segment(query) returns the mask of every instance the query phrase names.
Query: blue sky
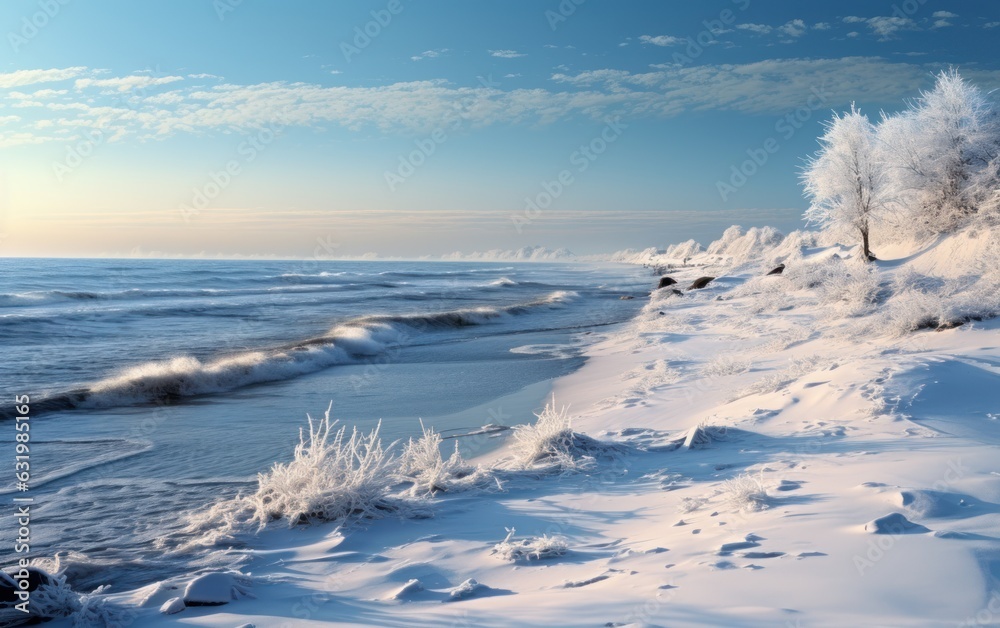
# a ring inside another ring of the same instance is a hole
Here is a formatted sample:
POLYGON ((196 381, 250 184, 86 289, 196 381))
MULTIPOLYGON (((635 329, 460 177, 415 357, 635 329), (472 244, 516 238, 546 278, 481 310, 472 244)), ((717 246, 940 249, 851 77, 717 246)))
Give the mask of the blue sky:
POLYGON ((690 237, 708 241, 731 223, 795 228, 804 206, 796 175, 803 158, 813 150, 822 119, 855 101, 870 115, 897 108, 930 84, 932 73, 953 64, 985 90, 1000 87, 996 43, 1000 30, 1000 7, 994 2, 935 1, 806 3, 723 0, 696 3, 571 0, 313 2, 244 0, 83 3, 78 0, 11 0, 0 5, 4 52, 0 59, 0 253, 10 255, 126 255, 131 253, 253 255, 417 255, 541 245, 588 253, 668 244, 690 237))

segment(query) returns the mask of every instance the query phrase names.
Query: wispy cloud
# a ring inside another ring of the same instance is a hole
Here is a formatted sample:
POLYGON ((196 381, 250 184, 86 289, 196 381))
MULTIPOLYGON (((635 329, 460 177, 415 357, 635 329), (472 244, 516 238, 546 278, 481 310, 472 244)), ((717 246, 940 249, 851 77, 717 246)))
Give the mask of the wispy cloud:
POLYGON ((183 77, 177 76, 154 77, 145 75, 131 75, 131 76, 102 79, 93 79, 87 78, 75 80, 75 88, 79 90, 92 87, 113 89, 119 92, 124 92, 162 85, 184 80, 183 77))
POLYGON ((652 36, 648 35, 640 35, 639 40, 642 44, 646 44, 663 47, 679 45, 686 42, 683 38, 667 35, 652 36))
POLYGON ((449 49, 443 48, 444 49, 431 50, 427 50, 417 55, 411 56, 411 60, 416 61, 420 61, 426 59, 435 59, 449 52, 449 49))
POLYGON ((887 41, 894 38, 899 31, 908 30, 919 30, 917 24, 910 18, 895 16, 879 16, 868 18, 856 16, 848 16, 842 19, 846 23, 850 24, 861 23, 866 24, 870 31, 879 36, 880 41, 887 41))
POLYGON ((84 75, 87 69, 84 67, 71 67, 63 69, 33 70, 21 70, 9 73, 0 74, 0 89, 8 89, 14 87, 50 82, 62 81, 84 75))
POLYGON ((805 34, 808 28, 802 19, 795 19, 786 23, 777 29, 786 36, 795 38, 800 37, 805 34))
POLYGON ((499 58, 504 58, 508 59, 528 56, 524 53, 521 53, 515 50, 505 49, 499 50, 489 50, 491 56, 499 58))
MULTIPOLYGON (((773 35, 779 35, 781 43, 792 43, 807 33, 810 27, 801 19, 792 19, 781 25, 777 26, 773 26, 765 24, 751 23, 747 23, 737 24, 734 28, 747 32, 762 36, 773 35)), ((827 29, 829 25, 820 23, 813 27, 821 31, 827 29)))
MULTIPOLYGON (((157 79, 144 75, 82 79, 72 77, 98 71, 82 68, 61 75, 64 81, 99 80, 103 90, 83 92, 54 86, 31 91, 8 90, 1 98, 17 113, 0 128, 0 146, 67 140, 86 129, 99 128, 113 138, 159 139, 182 133, 242 132, 267 126, 324 128, 335 126, 351 130, 374 129, 386 132, 421 133, 461 121, 467 128, 523 124, 542 125, 575 118, 600 119, 608 115, 649 118, 674 116, 690 110, 721 110, 779 114, 797 106, 818 89, 832 108, 856 100, 875 103, 892 103, 919 90, 936 67, 888 61, 880 58, 805 59, 770 59, 743 65, 660 66, 647 73, 608 68, 570 74, 568 69, 552 76, 550 88, 501 89, 496 86, 456 86, 444 80, 413 81, 374 87, 328 86, 298 82, 275 82, 252 84, 219 83, 206 88, 168 76, 157 79), (150 85, 121 98, 121 86, 150 85)), ((21 85, 52 80, 57 75, 28 71, 6 82, 21 85)), ((986 88, 1000 86, 1000 72, 979 71, 968 76, 986 88)))
POLYGON ((956 14, 948 11, 937 11, 932 14, 932 16, 935 20, 931 28, 940 28, 949 27, 954 24, 948 20, 960 17, 956 14))
POLYGON ((763 24, 750 23, 736 24, 737 29, 743 30, 758 34, 765 35, 770 33, 773 29, 771 26, 763 24))

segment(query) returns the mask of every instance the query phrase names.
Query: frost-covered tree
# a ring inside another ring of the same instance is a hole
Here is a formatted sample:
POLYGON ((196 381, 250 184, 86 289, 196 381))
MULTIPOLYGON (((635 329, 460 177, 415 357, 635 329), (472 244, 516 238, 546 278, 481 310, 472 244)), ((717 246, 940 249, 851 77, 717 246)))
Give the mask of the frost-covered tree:
POLYGON ((925 92, 904 111, 896 115, 884 116, 878 131, 880 145, 884 148, 893 188, 898 191, 898 199, 918 233, 941 233, 954 230, 974 214, 986 208, 995 197, 1000 163, 1000 119, 990 100, 975 86, 963 80, 957 71, 953 69, 939 74, 933 90, 925 92))
POLYGON ((802 176, 805 194, 810 201, 810 207, 805 213, 805 221, 841 232, 848 232, 860 238, 866 260, 874 259, 870 247, 870 236, 873 225, 883 218, 888 204, 887 177, 878 146, 875 126, 852 104, 850 111, 840 115, 836 114, 825 126, 825 133, 819 140, 821 148, 808 162, 802 176))

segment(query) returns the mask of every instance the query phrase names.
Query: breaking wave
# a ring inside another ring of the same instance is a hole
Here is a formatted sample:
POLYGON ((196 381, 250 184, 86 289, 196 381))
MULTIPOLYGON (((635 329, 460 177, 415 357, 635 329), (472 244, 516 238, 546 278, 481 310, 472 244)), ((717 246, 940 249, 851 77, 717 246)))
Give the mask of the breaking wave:
MULTIPOLYGON (((189 397, 220 393, 251 385, 290 379, 338 365, 352 363, 381 354, 391 348, 413 343, 416 336, 425 332, 487 324, 503 317, 523 315, 540 308, 557 307, 578 295, 569 291, 556 291, 538 300, 501 307, 481 307, 423 314, 372 315, 345 321, 322 336, 280 347, 261 349, 205 360, 190 356, 183 356, 131 366, 86 387, 51 396, 32 404, 34 413, 77 408, 104 408, 151 403, 167 403, 189 397)), ((0 418, 10 418, 10 414, 0 414, 0 418)))

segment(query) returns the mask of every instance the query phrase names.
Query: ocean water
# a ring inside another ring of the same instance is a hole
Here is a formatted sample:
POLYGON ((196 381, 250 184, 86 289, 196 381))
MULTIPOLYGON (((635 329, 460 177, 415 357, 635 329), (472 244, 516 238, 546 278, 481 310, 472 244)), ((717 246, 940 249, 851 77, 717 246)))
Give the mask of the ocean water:
MULTIPOLYGON (((525 423, 542 404, 550 381, 581 366, 581 348, 592 334, 634 316, 641 302, 619 298, 648 292, 652 278, 640 268, 609 265, 398 262, 0 259, 0 383, 0 447, 14 456, 14 395, 31 397, 32 557, 58 558, 72 586, 82 592, 106 583, 118 590, 151 582, 221 558, 207 550, 168 551, 153 541, 178 536, 186 516, 255 486, 256 473, 290 457, 307 413, 318 417, 332 401, 334 415, 345 425, 371 429, 380 419, 385 440, 404 439, 419 432, 419 419, 446 434, 459 434, 483 425, 525 423)), ((0 511, 0 545, 5 565, 13 559, 13 507, 0 511)), ((15 496, 13 471, 0 485, 5 501, 15 496)), ((468 445, 467 456, 481 453, 491 442, 468 445)))

